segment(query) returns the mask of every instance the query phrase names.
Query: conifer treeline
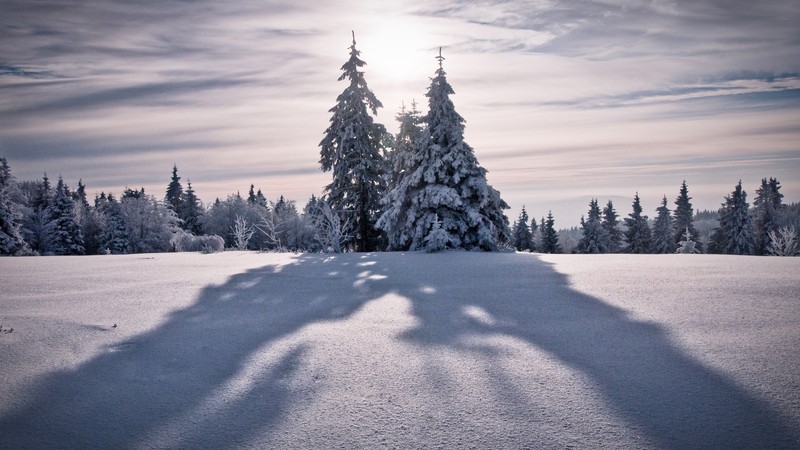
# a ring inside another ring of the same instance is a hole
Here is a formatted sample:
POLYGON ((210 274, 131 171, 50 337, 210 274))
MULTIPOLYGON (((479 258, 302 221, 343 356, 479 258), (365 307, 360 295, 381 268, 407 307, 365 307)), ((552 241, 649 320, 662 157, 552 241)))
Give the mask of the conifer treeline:
MULTIPOLYGON (((664 196, 653 220, 643 213, 638 192, 634 196, 631 213, 620 222, 611 200, 601 211, 596 198, 590 201, 587 217, 581 217, 578 241, 564 250, 576 253, 699 253, 703 252, 720 254, 793 256, 799 252, 796 229, 799 221, 800 204, 783 205, 780 182, 774 178, 763 178, 752 207, 746 201, 746 194, 740 181, 716 213, 705 212, 695 216, 686 182, 682 182, 673 212, 669 210, 666 196, 664 196), (706 235, 702 236, 695 223, 699 217, 713 224, 706 235)), ((524 207, 514 226, 514 246, 517 250, 550 252, 540 247, 545 240, 537 231, 539 227, 534 218, 528 226, 528 213, 524 207)), ((561 230, 566 235, 570 230, 561 230)))
MULTIPOLYGON (((455 92, 447 80, 440 48, 437 68, 426 93, 429 111, 423 115, 414 104, 398 113, 399 133, 393 137, 372 117, 382 105, 368 86, 361 68, 365 66, 353 36, 349 57, 338 80, 348 84, 331 109, 330 124, 320 145, 320 168, 333 176, 321 199, 312 195, 302 213, 282 196, 273 203, 251 184, 247 199, 238 193, 204 207, 188 180, 184 190, 175 164, 163 199, 127 187, 119 199, 101 192, 90 206, 81 180, 73 193, 60 177, 54 190, 46 175, 39 181, 15 182, 4 157, 0 174, 0 255, 128 253, 192 250, 219 250, 224 246, 241 249, 286 249, 300 251, 341 251, 478 249, 492 251, 512 245, 520 250, 554 253, 573 250, 557 233, 552 212, 538 223, 529 217, 525 207, 511 230, 503 210, 509 207, 486 181, 486 169, 480 166, 472 148, 464 141, 464 121, 449 98, 455 92)), ((751 211, 740 182, 719 210, 719 224, 707 242, 701 242, 685 180, 671 213, 665 196, 652 225, 642 209, 638 193, 634 197, 631 213, 621 221, 610 200, 602 210, 596 198, 591 200, 587 216, 581 218, 581 235, 573 249, 580 253, 648 253, 701 252, 744 254, 795 254, 797 245, 796 232, 787 223, 779 181, 763 179, 751 211)))

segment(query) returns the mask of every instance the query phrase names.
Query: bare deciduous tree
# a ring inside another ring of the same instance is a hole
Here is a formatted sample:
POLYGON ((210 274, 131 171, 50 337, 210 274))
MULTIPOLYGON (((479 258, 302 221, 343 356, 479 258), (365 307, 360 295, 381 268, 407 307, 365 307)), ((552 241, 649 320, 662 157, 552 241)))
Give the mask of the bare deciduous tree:
POLYGON ((794 256, 798 255, 800 248, 798 248, 797 234, 794 227, 783 227, 777 230, 773 230, 768 233, 770 241, 769 248, 769 253, 774 256, 794 256))
POLYGON ((249 243, 254 233, 254 229, 243 216, 237 214, 234 224, 231 228, 233 234, 235 247, 239 250, 246 250, 249 243))
POLYGON ((315 237, 322 246, 324 250, 335 253, 339 253, 343 250, 342 245, 352 239, 352 235, 347 230, 352 230, 352 218, 344 219, 332 209, 327 202, 320 200, 317 207, 319 212, 314 223, 315 237))

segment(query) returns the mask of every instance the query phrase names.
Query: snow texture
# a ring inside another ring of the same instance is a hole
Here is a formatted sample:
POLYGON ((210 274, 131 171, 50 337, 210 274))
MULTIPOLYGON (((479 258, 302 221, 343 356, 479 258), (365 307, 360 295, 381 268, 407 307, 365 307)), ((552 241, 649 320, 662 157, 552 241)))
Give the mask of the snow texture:
POLYGON ((798 448, 800 444, 800 290, 798 258, 703 255, 550 255, 468 252, 307 255, 227 252, 207 255, 181 253, 82 257, 0 258, 0 448, 798 448))

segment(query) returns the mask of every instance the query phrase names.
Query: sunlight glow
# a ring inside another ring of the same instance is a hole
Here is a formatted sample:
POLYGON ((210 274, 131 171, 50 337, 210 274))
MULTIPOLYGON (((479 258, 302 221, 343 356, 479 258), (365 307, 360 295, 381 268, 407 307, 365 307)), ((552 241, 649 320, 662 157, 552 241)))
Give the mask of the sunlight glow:
POLYGON ((379 22, 367 25, 362 31, 357 31, 356 38, 358 47, 362 52, 363 59, 368 63, 367 69, 371 78, 381 78, 392 84, 418 83, 420 78, 424 80, 431 68, 430 52, 426 50, 433 46, 431 37, 424 22, 419 21, 410 16, 393 16, 379 22))

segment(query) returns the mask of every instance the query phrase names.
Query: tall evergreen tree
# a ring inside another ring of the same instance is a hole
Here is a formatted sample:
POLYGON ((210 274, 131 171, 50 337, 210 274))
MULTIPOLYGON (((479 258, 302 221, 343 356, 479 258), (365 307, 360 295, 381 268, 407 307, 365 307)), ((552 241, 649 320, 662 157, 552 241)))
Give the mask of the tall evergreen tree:
POLYGON ((248 200, 247 198, 248 203, 252 205, 257 203, 257 198, 254 187, 254 184, 251 184, 248 194, 248 200))
MULTIPOLYGON (((174 165, 171 180, 167 188, 165 200, 170 209, 176 213, 178 213, 180 209, 183 193, 183 189, 180 182, 180 178, 177 174, 178 169, 176 165, 174 165)), ((142 195, 144 190, 142 189, 142 195)))
POLYGON ((412 250, 431 248, 431 242, 436 242, 435 248, 449 248, 494 250, 510 239, 510 232, 507 218, 502 212, 509 207, 500 197, 499 193, 486 182, 486 170, 479 165, 473 150, 464 140, 464 119, 456 111, 450 96, 454 91, 447 81, 440 51, 439 64, 426 95, 429 100, 429 111, 423 120, 426 124, 425 133, 417 147, 416 168, 402 180, 403 189, 407 189, 408 197, 401 197, 388 207, 379 225, 384 229, 398 217, 406 216, 400 221, 411 236, 408 248, 412 250), (408 204, 402 203, 403 198, 409 198, 408 204), (435 238, 427 238, 435 231, 435 238))
POLYGON ((255 203, 259 206, 264 208, 268 208, 268 203, 266 198, 262 192, 260 188, 259 188, 256 194, 256 199, 255 203))
POLYGON ((52 188, 46 173, 45 173, 42 181, 35 182, 35 187, 32 194, 29 198, 28 206, 31 210, 23 219, 23 224, 21 230, 23 238, 34 252, 44 254, 52 252, 53 226, 49 210, 53 197, 53 193, 52 188))
POLYGON ((75 192, 71 195, 78 205, 79 204, 88 209, 90 205, 87 199, 86 190, 86 186, 82 183, 82 179, 79 178, 78 187, 75 192))
POLYGON ((337 104, 328 111, 333 114, 320 146, 320 163, 323 171, 332 171, 333 180, 325 189, 326 199, 334 211, 346 213, 352 217, 354 240, 357 251, 372 251, 376 245, 377 235, 374 225, 377 215, 381 210, 380 202, 385 192, 385 181, 383 177, 385 166, 383 154, 386 131, 382 124, 375 123, 369 111, 374 115, 382 104, 368 87, 362 70, 358 70, 366 64, 359 57, 354 34, 349 59, 343 66, 339 81, 347 80, 349 84, 337 99, 337 104))
POLYGON ((588 219, 584 220, 582 216, 581 220, 582 236, 577 246, 576 251, 580 253, 607 253, 609 250, 609 235, 602 223, 601 212, 596 199, 592 199, 589 204, 588 219))
POLYGON ((690 203, 691 198, 688 194, 688 189, 685 179, 682 183, 678 196, 675 201, 676 208, 674 211, 674 230, 673 241, 676 245, 683 240, 683 235, 688 227, 691 240, 697 243, 697 247, 702 251, 702 246, 699 239, 700 235, 698 230, 694 226, 693 221, 694 213, 691 201, 690 203))
POLYGON ((202 208, 193 188, 192 189, 191 181, 187 181, 187 188, 183 196, 179 213, 179 217, 182 221, 182 229, 187 231, 196 235, 203 235, 203 228, 202 219, 203 213, 202 208))
POLYGON ((11 199, 11 188, 14 181, 8 164, 6 158, 0 156, 0 255, 14 255, 23 252, 27 250, 27 246, 22 237, 20 231, 20 216, 15 207, 11 199))
POLYGON ((619 227, 618 213, 614 209, 612 201, 608 200, 606 207, 603 210, 602 226, 608 235, 608 252, 613 253, 618 253, 621 248, 623 236, 622 230, 619 227))
POLYGON ((740 180, 733 192, 727 196, 719 212, 720 221, 719 234, 714 241, 717 249, 727 254, 748 255, 754 254, 755 242, 749 210, 749 205, 746 201, 746 193, 743 188, 740 180))
POLYGON ((101 196, 100 200, 96 207, 105 217, 106 227, 101 239, 101 248, 106 252, 112 254, 126 254, 131 251, 130 240, 121 204, 116 200, 111 193, 105 199, 101 196))
POLYGON ((534 250, 534 246, 532 232, 528 225, 529 216, 528 215, 524 205, 523 205, 522 210, 514 226, 513 235, 513 244, 516 250, 521 251, 530 251, 534 250))
POLYGON ((632 211, 627 218, 623 219, 628 227, 625 233, 625 240, 628 244, 627 253, 648 253, 651 239, 651 231, 648 225, 648 216, 640 214, 643 212, 640 202, 640 198, 636 192, 632 206, 632 211))
POLYGON ((656 209, 657 214, 652 231, 652 237, 650 249, 652 253, 660 254, 675 253, 677 247, 673 239, 675 232, 673 225, 673 219, 670 211, 667 206, 667 199, 665 195, 662 199, 662 204, 656 209))
POLYGON ((399 129, 394 141, 394 146, 387 159, 387 183, 388 191, 381 203, 387 208, 375 224, 384 231, 389 249, 406 249, 410 246, 413 235, 412 225, 408 221, 414 219, 408 215, 412 205, 412 195, 410 177, 419 166, 419 157, 424 134, 423 119, 417 109, 416 102, 412 102, 412 107, 409 111, 403 106, 396 118, 399 124, 399 129))
POLYGON ((542 241, 541 252, 554 254, 561 253, 561 249, 559 245, 557 232, 554 226, 554 219, 551 211, 549 211, 546 220, 542 220, 541 226, 542 232, 542 241))
POLYGON ((756 254, 769 254, 770 242, 770 233, 775 232, 780 228, 784 206, 782 203, 783 194, 779 192, 781 185, 775 177, 768 180, 765 178, 761 180, 761 185, 756 192, 756 196, 753 202, 753 230, 755 242, 755 250, 756 254))
POLYGON ((36 210, 43 211, 49 207, 53 198, 52 188, 46 173, 44 173, 43 180, 39 185, 30 207, 36 210))
POLYGON ((75 203, 68 189, 61 176, 59 176, 54 197, 49 209, 53 232, 52 249, 53 253, 57 255, 80 255, 85 253, 83 237, 75 210, 75 203))
POLYGON ((425 130, 423 119, 415 101, 412 101, 412 105, 410 109, 406 109, 404 104, 396 117, 399 126, 398 132, 394 140, 394 145, 387 159, 387 184, 390 191, 397 187, 404 176, 411 173, 417 167, 415 160, 418 154, 418 147, 425 130))

